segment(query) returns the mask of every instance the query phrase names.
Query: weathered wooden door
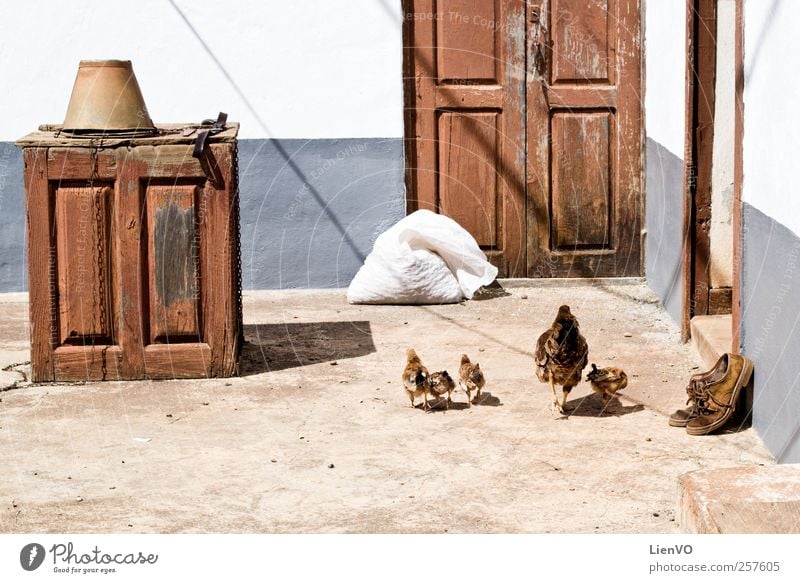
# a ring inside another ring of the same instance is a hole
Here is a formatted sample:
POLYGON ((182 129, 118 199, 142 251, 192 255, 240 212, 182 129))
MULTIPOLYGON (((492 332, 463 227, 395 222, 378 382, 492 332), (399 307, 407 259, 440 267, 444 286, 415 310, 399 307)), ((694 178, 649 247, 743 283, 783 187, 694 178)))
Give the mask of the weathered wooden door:
POLYGON ((409 197, 409 211, 425 208, 448 215, 468 229, 503 276, 523 276, 525 271, 525 186, 524 181, 525 163, 525 4, 524 0, 410 0, 405 2, 406 34, 406 89, 409 100, 406 123, 414 135, 407 149, 409 197))
POLYGON ((471 232, 503 276, 557 277, 641 276, 642 154, 641 117, 640 1, 634 0, 409 0, 405 2, 407 173, 410 211, 425 207, 451 216, 471 232))
POLYGON ((641 113, 640 0, 544 0, 529 7, 528 29, 527 124, 527 177, 528 211, 527 270, 530 277, 608 277, 641 275, 642 160, 641 113))

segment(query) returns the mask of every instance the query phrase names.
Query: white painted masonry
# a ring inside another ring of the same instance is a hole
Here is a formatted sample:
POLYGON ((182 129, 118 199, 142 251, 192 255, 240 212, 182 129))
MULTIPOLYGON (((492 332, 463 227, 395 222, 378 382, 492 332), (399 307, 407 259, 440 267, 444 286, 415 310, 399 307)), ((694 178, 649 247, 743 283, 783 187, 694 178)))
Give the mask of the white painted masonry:
POLYGON ((733 247, 733 231, 732 224, 733 202, 734 164, 735 69, 735 0, 718 0, 717 9, 717 50, 715 98, 714 136, 712 170, 712 215, 710 229, 711 255, 710 260, 710 274, 711 286, 715 288, 732 287, 733 247))
POLYGON ((140 0, 133 2, 95 0, 38 0, 34 2, 17 1, 4 9, 0 24, 0 54, 5 90, 0 93, 0 111, 6 112, 0 130, 0 141, 12 141, 43 123, 62 122, 80 59, 131 59, 152 117, 156 122, 198 121, 223 110, 242 125, 241 138, 332 138, 403 137, 402 50, 401 0, 229 0, 225 2, 192 2, 188 0, 140 0))
POLYGON ((645 45, 646 86, 645 101, 647 137, 657 142, 679 158, 683 159, 684 142, 685 108, 684 104, 685 96, 685 2, 677 0, 645 0, 645 45))
POLYGON ((685 110, 685 4, 680 0, 644 0, 645 18, 645 67, 646 189, 646 274, 650 285, 657 294, 672 318, 679 322, 681 315, 681 295, 680 278, 681 268, 683 165, 685 110))
POLYGON ((745 4, 745 115, 743 151, 744 167, 743 200, 796 233, 800 235, 800 190, 796 171, 800 157, 800 126, 797 109, 800 98, 800 79, 796 72, 797 24, 800 20, 800 3, 792 0, 747 0, 745 4))

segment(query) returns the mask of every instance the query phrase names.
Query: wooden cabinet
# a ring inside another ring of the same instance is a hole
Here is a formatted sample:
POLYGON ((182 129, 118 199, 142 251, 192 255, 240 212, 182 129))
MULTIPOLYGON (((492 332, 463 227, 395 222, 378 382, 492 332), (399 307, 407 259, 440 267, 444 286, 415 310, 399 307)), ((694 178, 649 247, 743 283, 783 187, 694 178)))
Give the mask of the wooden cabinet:
POLYGON ((160 127, 158 136, 143 138, 90 139, 61 137, 56 127, 33 133, 16 142, 23 149, 27 215, 32 381, 55 381, 219 377, 235 375, 241 340, 241 311, 236 148, 237 124, 229 124, 224 131, 210 138, 201 159, 192 157, 194 137, 179 126, 160 127))

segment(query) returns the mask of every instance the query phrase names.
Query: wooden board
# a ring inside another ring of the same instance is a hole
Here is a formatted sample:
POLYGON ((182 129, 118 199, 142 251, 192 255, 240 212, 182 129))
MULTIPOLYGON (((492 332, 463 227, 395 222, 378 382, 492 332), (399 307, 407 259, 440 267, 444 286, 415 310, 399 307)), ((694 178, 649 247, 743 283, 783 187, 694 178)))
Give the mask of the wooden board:
POLYGON ((734 181, 732 226, 734 239, 733 248, 732 292, 731 297, 732 327, 732 340, 731 353, 740 354, 742 349, 741 326, 742 307, 741 302, 742 246, 742 199, 743 177, 743 142, 744 118, 744 0, 735 0, 735 20, 736 24, 735 37, 735 102, 734 125, 734 181))
MULTIPOLYGON (((15 142, 18 147, 56 147, 79 148, 115 148, 121 146, 139 146, 144 145, 155 146, 175 144, 194 144, 196 133, 185 135, 184 130, 188 128, 198 128, 197 124, 161 124, 157 126, 158 134, 148 137, 125 137, 121 138, 109 137, 72 137, 61 132, 62 126, 54 124, 40 126, 39 131, 33 132, 22 137, 15 142)), ((208 143, 231 143, 235 141, 239 128, 239 123, 227 123, 225 128, 222 132, 209 136, 208 143)))
POLYGON ((686 52, 685 75, 686 80, 685 103, 684 188, 683 221, 684 243, 682 255, 682 310, 681 329, 683 341, 690 339, 690 319, 696 315, 706 315, 710 313, 710 242, 713 139, 713 126, 715 103, 716 49, 716 2, 712 0, 686 0, 686 52))
POLYGON ((23 153, 25 171, 24 178, 26 197, 26 220, 31 348, 31 381, 36 382, 54 381, 53 350, 58 329, 58 319, 55 292, 57 279, 52 222, 53 206, 47 174, 47 148, 26 148, 23 153))
POLYGON ((122 353, 119 346, 98 344, 87 346, 61 346, 55 349, 53 354, 55 375, 56 380, 87 381, 121 380, 125 379, 122 361, 122 353))
POLYGON ((144 352, 146 367, 146 376, 152 379, 203 378, 221 375, 212 373, 211 354, 211 349, 207 343, 186 343, 184 344, 167 344, 147 346, 144 352))

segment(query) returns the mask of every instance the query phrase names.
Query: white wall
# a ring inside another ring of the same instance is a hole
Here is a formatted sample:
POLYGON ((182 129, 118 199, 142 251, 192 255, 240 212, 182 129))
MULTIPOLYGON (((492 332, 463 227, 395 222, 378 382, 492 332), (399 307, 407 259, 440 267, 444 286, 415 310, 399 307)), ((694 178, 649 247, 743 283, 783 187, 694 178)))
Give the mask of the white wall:
POLYGON ((735 141, 734 137, 735 105, 735 0, 718 0, 717 11, 717 41, 713 157, 712 162, 712 212, 710 230, 711 257, 709 266, 711 286, 715 288, 732 286, 733 250, 733 230, 732 226, 734 175, 734 157, 735 141))
POLYGON ((152 117, 157 122, 199 121, 222 110, 242 123, 241 138, 403 137, 402 56, 402 19, 399 0, 230 0, 223 2, 176 0, 8 0, 0 18, 0 69, 3 75, 0 108, 3 113, 0 141, 14 140, 44 123, 62 122, 80 59, 130 59, 152 117))
POLYGON ((644 0, 645 16, 645 80, 646 176, 646 255, 645 259, 647 280, 673 319, 680 321, 682 308, 681 279, 683 163, 685 112, 685 0, 644 0))
POLYGON ((798 109, 800 102, 800 78, 796 73, 797 24, 800 20, 800 2, 793 0, 747 0, 745 4, 745 80, 744 105, 745 117, 743 150, 744 168, 743 200, 784 225, 796 234, 800 234, 800 190, 796 170, 800 161, 800 127, 798 109))
POLYGON ((647 137, 657 142, 683 160, 685 113, 685 0, 645 0, 646 80, 645 108, 647 137))

